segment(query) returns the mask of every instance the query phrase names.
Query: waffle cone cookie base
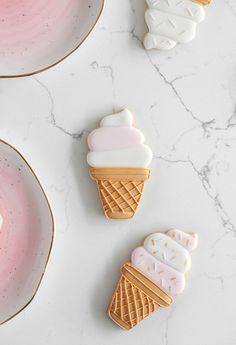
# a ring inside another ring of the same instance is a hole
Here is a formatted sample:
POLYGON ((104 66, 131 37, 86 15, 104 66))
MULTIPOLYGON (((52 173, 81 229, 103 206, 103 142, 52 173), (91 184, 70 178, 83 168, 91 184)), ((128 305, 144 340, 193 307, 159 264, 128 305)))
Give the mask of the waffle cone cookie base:
POLYGON ((192 0, 192 1, 202 5, 205 6, 210 4, 212 0, 192 0))
POLYGON ((139 323, 161 307, 168 307, 172 304, 173 300, 165 291, 146 276, 129 263, 126 263, 121 269, 121 277, 116 290, 113 296, 112 301, 108 309, 108 316, 116 323, 125 330, 129 330, 136 326, 139 323))
POLYGON ((96 181, 105 216, 111 219, 127 219, 132 218, 135 214, 141 198, 145 182, 150 178, 150 170, 143 168, 93 168, 89 170, 91 178, 96 181))

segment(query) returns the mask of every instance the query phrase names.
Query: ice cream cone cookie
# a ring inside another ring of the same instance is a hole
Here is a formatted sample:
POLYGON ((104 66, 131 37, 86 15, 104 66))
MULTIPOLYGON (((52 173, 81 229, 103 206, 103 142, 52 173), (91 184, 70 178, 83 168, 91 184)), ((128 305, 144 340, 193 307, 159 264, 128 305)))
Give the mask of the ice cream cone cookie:
POLYGON ((104 117, 100 123, 100 127, 91 132, 88 137, 89 152, 87 156, 87 163, 91 166, 90 173, 91 178, 96 181, 105 216, 111 219, 128 219, 133 217, 139 204, 143 190, 145 181, 149 179, 150 173, 148 167, 152 159, 152 152, 148 145, 144 144, 145 139, 143 133, 133 126, 133 115, 127 108, 122 112, 104 117))
POLYGON ((168 50, 174 48, 177 43, 186 43, 191 41, 196 36, 197 25, 205 19, 205 11, 203 6, 210 4, 211 0, 147 0, 148 8, 145 14, 145 18, 149 31, 144 38, 144 45, 147 50, 152 49, 168 50))
POLYGON ((128 330, 134 327, 143 320, 154 312, 162 308, 169 307, 173 302, 173 297, 183 292, 185 285, 185 277, 186 267, 190 268, 190 257, 187 248, 194 249, 197 245, 196 235, 185 233, 179 230, 169 230, 166 234, 160 233, 156 233, 149 236, 145 239, 143 246, 135 249, 131 256, 131 262, 124 265, 121 269, 121 277, 108 309, 108 316, 122 328, 128 330), (182 261, 188 261, 185 266, 182 261))

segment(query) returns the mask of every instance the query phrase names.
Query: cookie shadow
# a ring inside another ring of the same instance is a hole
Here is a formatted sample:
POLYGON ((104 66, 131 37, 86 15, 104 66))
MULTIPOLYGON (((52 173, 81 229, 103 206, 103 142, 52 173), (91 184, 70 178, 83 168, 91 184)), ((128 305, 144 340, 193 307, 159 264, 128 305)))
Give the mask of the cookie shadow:
POLYGON ((103 328, 105 333, 110 332, 124 332, 116 323, 111 320, 107 314, 107 311, 112 299, 112 297, 116 289, 121 275, 120 270, 123 265, 127 262, 130 262, 132 250, 141 245, 143 240, 143 236, 135 234, 131 231, 128 235, 124 236, 122 240, 117 244, 115 250, 106 262, 106 264, 100 271, 100 276, 99 281, 97 280, 92 293, 91 301, 90 306, 91 314, 97 324, 99 324, 102 330, 103 328))
POLYGON ((122 257, 122 256, 118 247, 116 254, 115 253, 113 257, 101 271, 100 280, 97 282, 92 295, 90 307, 91 309, 91 315, 104 331, 105 332, 122 332, 122 329, 118 326, 111 320, 107 314, 107 311, 112 299, 113 293, 114 293, 120 278, 120 268, 125 262, 129 261, 129 258, 122 257))
POLYGON ((85 130, 81 135, 82 137, 77 140, 73 141, 72 152, 72 161, 71 163, 73 168, 73 172, 75 177, 77 189, 79 196, 79 198, 86 216, 90 218, 93 217, 102 217, 103 216, 101 204, 95 181, 93 181, 90 177, 89 171, 89 167, 87 163, 87 155, 88 151, 87 142, 87 138, 88 134, 85 130))
POLYGON ((134 38, 138 40, 139 44, 143 46, 142 42, 146 33, 148 32, 148 28, 145 21, 145 14, 147 7, 146 1, 142 0, 131 0, 130 3, 131 9, 130 20, 131 24, 133 21, 133 29, 131 33, 132 33, 132 39, 134 39, 134 38))

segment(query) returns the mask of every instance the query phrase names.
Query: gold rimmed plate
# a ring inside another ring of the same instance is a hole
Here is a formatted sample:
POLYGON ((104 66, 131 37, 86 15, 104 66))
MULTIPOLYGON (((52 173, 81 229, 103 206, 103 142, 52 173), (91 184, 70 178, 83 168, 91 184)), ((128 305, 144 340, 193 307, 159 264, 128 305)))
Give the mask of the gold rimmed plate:
POLYGON ((55 65, 64 59, 77 49, 82 44, 94 27, 101 15, 104 5, 105 0, 21 0, 8 1, 2 0, 0 3, 0 77, 15 77, 31 75, 47 69, 55 65))
POLYGON ((3 141, 0 141, 0 249, 0 325, 12 318, 25 308, 31 301, 37 292, 45 271, 51 251, 54 235, 54 220, 50 205, 43 189, 40 183, 32 169, 20 153, 10 145, 3 141))

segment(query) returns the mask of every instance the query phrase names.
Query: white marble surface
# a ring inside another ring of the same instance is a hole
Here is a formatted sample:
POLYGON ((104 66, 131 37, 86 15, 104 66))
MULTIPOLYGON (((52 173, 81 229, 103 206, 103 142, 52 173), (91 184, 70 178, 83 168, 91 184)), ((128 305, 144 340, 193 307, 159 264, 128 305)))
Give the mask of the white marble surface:
POLYGON ((48 195, 55 213, 57 225, 57 234, 53 252, 45 278, 37 295, 28 308, 13 320, 0 327, 0 343, 6 345, 90 345, 118 345, 122 344, 145 345, 234 345, 236 341, 235 319, 236 315, 236 211, 236 34, 236 0, 213 0, 213 5, 207 9, 207 19, 199 26, 196 39, 191 43, 178 46, 170 52, 146 52, 139 41, 146 30, 143 20, 145 7, 144 0, 107 0, 104 14, 92 35, 78 51, 59 66, 37 76, 22 79, 0 80, 0 137, 19 148, 36 171, 48 195), (105 311, 117 282, 120 265, 128 259, 131 251, 148 234, 157 230, 163 231, 173 227, 199 232, 200 246, 193 256, 193 266, 185 293, 176 299, 174 307, 157 313, 129 333, 122 331, 106 317, 105 311), (148 144, 152 146, 155 156, 152 166, 152 178, 147 185, 139 212, 132 221, 120 222, 106 221, 103 215, 94 183, 89 179, 85 159, 87 151, 86 140, 87 132, 96 126, 97 122, 103 115, 119 110, 125 106, 129 107, 136 115, 136 122, 146 135, 148 144))

